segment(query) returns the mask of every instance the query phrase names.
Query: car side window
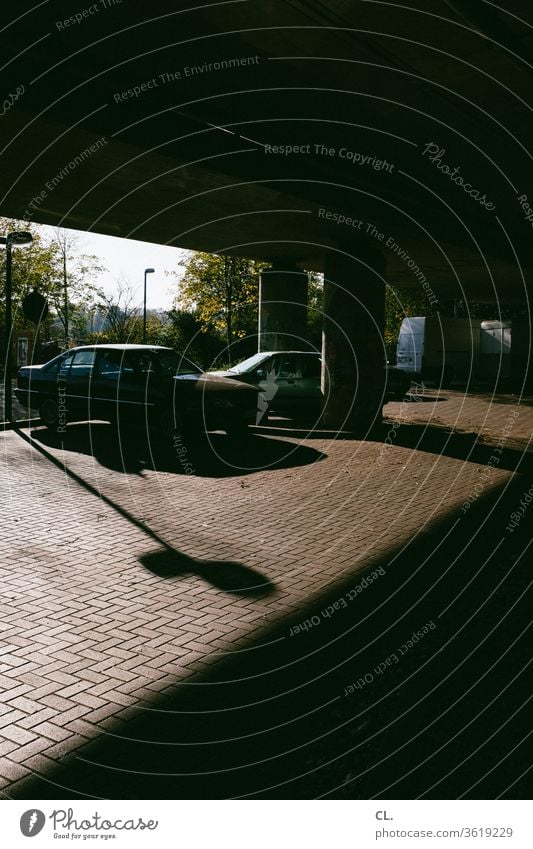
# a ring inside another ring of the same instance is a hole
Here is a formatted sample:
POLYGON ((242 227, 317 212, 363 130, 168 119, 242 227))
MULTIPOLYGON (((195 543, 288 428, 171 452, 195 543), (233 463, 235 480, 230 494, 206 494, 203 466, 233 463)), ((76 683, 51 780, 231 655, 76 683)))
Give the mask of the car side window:
POLYGON ((276 366, 276 358, 270 358, 264 361, 252 372, 251 377, 256 380, 266 380, 270 376, 271 378, 275 376, 276 366))
POLYGON ((123 368, 125 372, 137 375, 144 375, 152 373, 153 370, 152 361, 149 353, 130 352, 125 355, 123 361, 123 368))
POLYGON ((70 369, 70 377, 86 377, 90 376, 96 357, 96 352, 94 351, 79 351, 74 354, 70 369))
POLYGON ((64 357, 61 361, 59 365, 59 379, 65 379, 68 375, 73 360, 74 354, 69 354, 64 357))
POLYGON ((277 378, 287 378, 291 379, 299 376, 297 359, 293 357, 280 357, 278 359, 277 378))
POLYGON ((302 356, 301 361, 302 378, 320 378, 321 374, 321 361, 319 357, 311 356, 302 356))
POLYGON ((107 380, 118 380, 122 370, 122 353, 115 351, 105 351, 100 354, 98 361, 98 374, 107 380))

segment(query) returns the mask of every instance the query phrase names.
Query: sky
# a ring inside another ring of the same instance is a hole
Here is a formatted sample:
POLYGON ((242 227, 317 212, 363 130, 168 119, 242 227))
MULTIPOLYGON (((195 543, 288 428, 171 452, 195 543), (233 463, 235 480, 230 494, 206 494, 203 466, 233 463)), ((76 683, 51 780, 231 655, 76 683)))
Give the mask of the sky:
MULTIPOLYGON (((106 267, 107 271, 94 281, 109 294, 116 292, 118 279, 122 279, 130 286, 139 305, 143 304, 144 268, 154 268, 156 272, 147 276, 147 309, 170 309, 176 292, 176 279, 164 273, 179 270, 178 262, 191 252, 172 247, 67 229, 67 233, 75 235, 79 242, 79 253, 96 255, 101 265, 106 267)), ((43 227, 43 235, 47 235, 51 228, 43 227)))

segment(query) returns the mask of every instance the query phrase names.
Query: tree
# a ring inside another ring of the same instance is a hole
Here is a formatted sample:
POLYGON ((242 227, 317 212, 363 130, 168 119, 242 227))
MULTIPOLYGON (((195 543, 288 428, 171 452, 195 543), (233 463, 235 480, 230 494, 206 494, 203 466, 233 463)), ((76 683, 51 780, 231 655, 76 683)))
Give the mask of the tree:
POLYGON ((195 312, 180 310, 172 310, 167 313, 168 322, 160 326, 159 331, 156 335, 157 342, 174 348, 179 351, 206 370, 215 367, 220 367, 219 357, 222 349, 226 347, 225 342, 220 333, 206 328, 199 320, 195 312))
MULTIPOLYGON (((43 239, 41 229, 29 222, 0 218, 0 232, 5 235, 16 230, 30 231, 32 238, 32 243, 13 251, 12 276, 12 314, 13 320, 11 331, 13 340, 18 332, 35 340, 33 347, 32 357, 38 357, 42 329, 26 319, 22 310, 22 301, 32 290, 36 289, 47 298, 55 276, 55 252, 53 247, 43 239)), ((0 361, 4 359, 6 340, 4 285, 2 281, 0 292, 0 361)), ((6 251, 0 250, 0 280, 5 280, 5 271, 6 251)), ((48 336, 49 319, 45 321, 46 335, 48 336)))
MULTIPOLYGON (((54 274, 54 266, 55 254, 54 249, 44 241, 39 230, 35 225, 4 218, 0 218, 0 231, 3 235, 16 230, 29 231, 32 235, 33 240, 31 244, 13 251, 14 258, 12 268, 12 289, 14 320, 23 324, 25 320, 20 309, 22 300, 32 289, 37 288, 46 296, 54 274)), ((0 272, 2 279, 5 279, 5 267, 6 255, 5 250, 0 250, 0 272)), ((5 304, 2 285, 2 297, 0 304, 3 319, 5 304)))
POLYGON ((100 317, 101 329, 94 334, 95 341, 118 343, 133 343, 140 342, 142 338, 142 319, 131 288, 126 281, 119 279, 117 283, 117 288, 115 293, 111 295, 106 294, 101 288, 96 291, 95 311, 100 317))
MULTIPOLYGON (((80 243, 75 235, 60 229, 50 233, 49 229, 32 223, 2 218, 0 222, 0 232, 5 233, 16 230, 26 230, 32 234, 33 243, 16 251, 12 272, 14 330, 26 330, 29 325, 24 316, 21 307, 24 297, 35 288, 49 301, 50 313, 46 323, 46 336, 55 317, 63 330, 62 337, 67 339, 69 324, 85 336, 84 324, 96 293, 96 279, 103 269, 96 257, 79 253, 80 243)), ((2 297, 0 301, 0 321, 3 330, 5 324, 5 305, 2 297)), ((5 251, 0 251, 0 275, 5 276, 5 251)))
POLYGON ((87 313, 93 307, 95 299, 99 294, 96 283, 98 276, 105 270, 95 255, 80 254, 81 243, 78 237, 65 229, 56 228, 51 244, 54 254, 55 279, 49 289, 49 300, 63 328, 65 340, 67 344, 72 328, 76 329, 81 336, 85 336, 87 332, 86 319, 87 313))
POLYGON ((261 271, 268 264, 246 259, 196 252, 180 263, 186 270, 178 285, 178 294, 175 301, 175 306, 177 310, 194 311, 204 330, 215 330, 224 335, 229 346, 235 338, 242 338, 247 335, 257 333, 258 292, 258 279, 261 271))

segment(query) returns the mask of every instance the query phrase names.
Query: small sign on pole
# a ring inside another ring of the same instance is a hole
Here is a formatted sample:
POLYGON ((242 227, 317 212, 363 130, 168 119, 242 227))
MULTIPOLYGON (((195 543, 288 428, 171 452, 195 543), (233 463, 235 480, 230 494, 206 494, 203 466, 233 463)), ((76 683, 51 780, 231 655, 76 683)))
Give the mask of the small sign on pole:
POLYGON ((28 365, 28 355, 29 341, 28 337, 18 337, 17 344, 17 366, 20 367, 28 365))

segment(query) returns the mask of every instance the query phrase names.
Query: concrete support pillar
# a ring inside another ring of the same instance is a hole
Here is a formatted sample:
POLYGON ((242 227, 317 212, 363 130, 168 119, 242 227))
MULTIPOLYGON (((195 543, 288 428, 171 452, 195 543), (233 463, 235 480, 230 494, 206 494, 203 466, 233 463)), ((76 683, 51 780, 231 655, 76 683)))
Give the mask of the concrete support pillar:
POLYGON ((259 294, 259 351, 306 350, 308 278, 307 274, 289 263, 277 262, 272 267, 261 274, 259 294))
POLYGON ((322 420, 325 426, 349 430, 363 437, 374 424, 381 422, 386 374, 385 370, 386 358, 383 335, 384 325, 385 286, 384 279, 385 261, 379 253, 365 245, 360 248, 355 245, 351 247, 354 257, 339 253, 331 253, 326 257, 324 269, 324 300, 322 390, 324 401, 322 420))
POLYGON ((512 319, 511 336, 511 390, 517 394, 530 394, 533 390, 533 315, 530 304, 524 306, 524 316, 512 319))

